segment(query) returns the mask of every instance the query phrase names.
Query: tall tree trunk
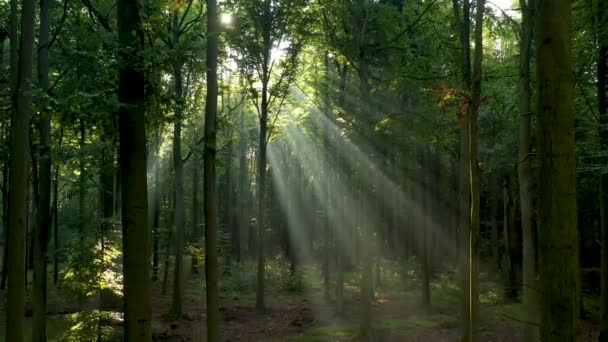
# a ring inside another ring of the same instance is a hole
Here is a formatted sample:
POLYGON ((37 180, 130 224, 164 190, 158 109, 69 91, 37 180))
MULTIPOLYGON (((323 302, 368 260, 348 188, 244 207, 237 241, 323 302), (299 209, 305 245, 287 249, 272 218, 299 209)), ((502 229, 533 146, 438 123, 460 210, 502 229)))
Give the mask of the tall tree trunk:
POLYGON ((240 133, 239 140, 239 154, 238 199, 239 214, 238 217, 239 247, 240 245, 237 261, 240 262, 244 259, 246 243, 245 237, 249 227, 249 219, 248 202, 250 190, 248 181, 247 142, 247 134, 245 124, 245 112, 242 106, 240 108, 239 129, 240 133))
POLYGON ((527 317, 524 332, 524 340, 529 341, 538 341, 538 330, 533 323, 538 321, 536 270, 537 266, 536 249, 536 227, 534 215, 533 186, 534 179, 532 167, 531 124, 530 95, 530 61, 531 45, 533 37, 533 22, 534 0, 521 0, 522 14, 522 20, 520 36, 519 85, 519 136, 518 167, 521 213, 521 224, 523 236, 523 302, 526 308, 527 317))
POLYGON ((8 185, 10 157, 9 156, 9 160, 4 164, 3 169, 3 177, 2 200, 2 205, 3 215, 2 215, 4 231, 4 243, 2 267, 2 278, 0 284, 0 290, 4 290, 6 286, 7 269, 8 251, 7 240, 8 242, 9 220, 9 204, 8 206, 9 192, 8 185))
POLYGON ((159 272, 159 259, 160 221, 160 212, 162 191, 161 186, 162 182, 161 181, 160 163, 157 159, 155 162, 156 164, 154 172, 154 183, 152 223, 153 244, 152 259, 152 281, 157 281, 159 272))
POLYGON ((84 154, 84 150, 86 135, 85 123, 83 115, 81 116, 79 121, 80 129, 79 148, 80 146, 79 155, 79 172, 80 170, 79 179, 79 215, 78 232, 80 241, 80 245, 83 245, 85 239, 85 235, 84 231, 86 219, 86 186, 85 184, 86 180, 85 176, 86 168, 84 154))
MULTIPOLYGON (((332 202, 328 202, 323 209, 325 211, 323 224, 324 232, 324 239, 323 262, 322 272, 323 278, 323 291, 324 299, 328 301, 330 298, 330 248, 330 231, 331 227, 330 214, 330 210, 334 210, 337 206, 332 202)), ((324 126, 323 137, 323 141, 327 155, 323 158, 326 162, 324 164, 324 176, 325 185, 323 189, 324 193, 324 198, 330 201, 330 197, 334 197, 331 193, 331 180, 333 176, 331 166, 329 162, 332 156, 332 148, 331 143, 332 133, 332 127, 328 125, 324 126)), ((325 74, 323 102, 323 114, 325 117, 319 122, 323 123, 326 120, 333 120, 330 93, 330 82, 329 53, 326 52, 324 58, 324 70, 325 74)))
POLYGON ((142 22, 139 12, 140 4, 138 0, 118 0, 117 10, 119 43, 121 48, 119 74, 118 99, 122 105, 119 110, 120 158, 121 179, 123 188, 121 192, 124 266, 123 264, 124 282, 124 341, 151 341, 150 264, 150 233, 148 223, 148 210, 145 119, 144 92, 144 76, 140 66, 143 65, 143 33, 142 22))
MULTIPOLYGON (((460 112, 462 128, 460 138, 460 189, 460 206, 459 217, 460 241, 459 246, 462 281, 462 287, 464 292, 463 301, 463 328, 462 341, 475 341, 476 323, 474 313, 475 303, 472 284, 473 283, 471 266, 473 266, 473 247, 471 230, 472 197, 471 162, 470 148, 472 145, 470 127, 471 116, 469 112, 460 112)), ((463 0, 461 15, 459 0, 453 0, 453 4, 455 23, 460 36, 463 87, 470 97, 471 85, 470 26, 470 0, 463 0)), ((470 110, 472 98, 465 98, 469 108, 470 110)))
MULTIPOLYGON (((199 211, 200 202, 198 196, 200 188, 199 184, 200 184, 199 174, 198 170, 199 166, 198 154, 196 150, 192 156, 192 216, 192 231, 194 239, 196 246, 201 246, 203 238, 202 233, 199 227, 200 226, 199 211)), ((199 262, 198 257, 195 253, 192 257, 191 270, 192 274, 198 274, 199 262)))
MULTIPOLYGON (((181 138, 183 107, 183 89, 182 66, 181 61, 176 61, 174 67, 173 73, 174 83, 174 93, 176 102, 173 138, 173 163, 175 175, 175 205, 174 210, 175 248, 175 260, 173 290, 171 309, 171 313, 173 317, 178 318, 182 316, 183 269, 183 253, 185 233, 184 181, 183 160, 181 154, 181 138)), ((180 34, 178 9, 172 14, 172 40, 174 48, 179 42, 180 34)))
MULTIPOLYGON (((598 79, 597 85, 598 89, 598 103, 600 123, 600 143, 603 150, 608 149, 608 98, 607 94, 608 72, 608 4, 604 1, 599 1, 598 6, 597 17, 598 21, 597 32, 599 47, 599 51, 597 67, 598 79)), ((602 174, 600 177, 600 197, 601 231, 600 235, 601 241, 601 298, 600 341, 608 341, 608 174, 602 174)))
MULTIPOLYGON (((51 223, 50 203, 51 199, 51 121, 50 114, 46 109, 42 109, 39 125, 40 137, 40 146, 39 153, 40 157, 39 176, 39 201, 37 213, 37 222, 35 231, 34 258, 33 317, 32 341, 45 342, 47 338, 46 333, 47 289, 47 254, 51 223)), ((47 92, 49 87, 48 71, 49 67, 50 4, 52 3, 48 0, 41 0, 40 7, 40 20, 38 58, 38 82, 42 92, 47 92)))
POLYGON ((419 178, 418 202, 422 208, 420 216, 419 225, 421 230, 419 234, 418 245, 418 249, 421 261, 422 275, 422 305, 424 309, 429 309, 431 304, 430 274, 429 253, 429 237, 431 232, 433 215, 431 211, 432 199, 430 188, 433 180, 429 178, 430 171, 430 149, 420 154, 419 159, 420 166, 418 180, 419 178))
POLYGON ((494 177, 491 177, 490 182, 490 212, 491 234, 492 259, 495 266, 495 269, 499 271, 501 267, 499 248, 499 230, 497 217, 498 213, 499 198, 495 192, 498 188, 496 185, 496 181, 494 177))
POLYGON ((469 243, 468 258, 468 279, 465 285, 467 302, 466 312, 469 322, 468 328, 465 332, 466 340, 471 341, 477 341, 479 337, 479 266, 480 192, 480 170, 478 162, 479 137, 478 130, 478 119, 481 100, 481 83, 483 48, 483 24, 485 5, 485 0, 477 0, 476 4, 475 27, 475 45, 471 89, 471 96, 468 114, 468 160, 468 167, 470 183, 470 214, 468 238, 469 243))
POLYGON ((578 272, 579 266, 576 195, 575 118, 572 99, 573 87, 571 42, 571 0, 537 0, 536 32, 538 102, 538 142, 539 176, 538 238, 539 244, 538 259, 540 306, 541 318, 540 341, 580 341, 579 300, 577 294, 578 272))
MULTIPOLYGON (((20 49, 19 53, 18 70, 12 70, 15 80, 12 96, 11 161, 9 180, 9 229, 7 239, 7 245, 9 260, 7 270, 8 281, 7 304, 7 320, 6 341, 17 342, 24 342, 25 287, 22 281, 25 270, 25 251, 24 247, 26 234, 27 208, 26 194, 28 191, 27 187, 29 136, 29 128, 32 109, 32 75, 35 13, 35 0, 22 0, 22 7, 20 49)), ((11 4, 11 38, 16 39, 17 35, 16 15, 17 3, 13 0, 11 4)))
MULTIPOLYGON (((344 284, 345 244, 339 237, 336 241, 336 301, 336 312, 341 315, 344 309, 344 284)), ((339 78, 338 106, 340 110, 345 111, 346 99, 346 89, 348 78, 349 69, 346 63, 342 66, 336 60, 336 66, 338 70, 339 78)), ((338 197, 339 199, 338 214, 341 219, 340 222, 345 222, 346 214, 346 198, 341 188, 338 197)), ((345 159, 340 155, 338 147, 336 150, 336 165, 341 169, 345 159)), ((337 147, 340 141, 340 136, 337 125, 334 134, 335 144, 337 147)), ((343 223, 335 227, 338 236, 344 236, 343 231, 343 223)), ((336 173, 336 177, 346 174, 344 172, 336 173)), ((344 183, 345 178, 343 175, 340 183, 344 183)), ((333 123, 336 124, 337 122, 334 118, 333 123)), ((336 185, 338 182, 336 178, 336 185)))
POLYGON ((272 47, 271 36, 272 21, 271 14, 271 0, 264 0, 263 7, 263 44, 262 77, 262 94, 259 126, 260 124, 259 149, 257 177, 256 181, 257 187, 258 206, 257 211, 257 273, 256 302, 256 309, 261 312, 265 310, 265 265, 264 241, 265 221, 265 211, 266 207, 265 202, 267 154, 268 118, 269 106, 268 89, 270 78, 270 55, 272 47))
MULTIPOLYGON (((54 239, 54 246, 53 250, 54 254, 53 259, 54 259, 53 276, 53 283, 56 287, 58 282, 59 264, 59 252, 58 254, 59 247, 58 218, 58 192, 59 170, 59 166, 57 163, 55 167, 55 172, 53 186, 53 191, 54 195, 52 207, 52 216, 54 228, 53 230, 54 234, 53 241, 54 239)), ((58 147, 60 148, 62 144, 64 131, 62 126, 60 129, 58 147)))
POLYGON ((217 201, 215 165, 216 160, 216 127, 218 90, 217 79, 218 51, 218 29, 217 6, 216 0, 207 0, 207 96, 205 117, 204 152, 204 193, 205 241, 206 245, 205 253, 206 288, 207 310, 207 341, 216 342, 220 340, 219 323, 218 257, 217 232, 217 201))

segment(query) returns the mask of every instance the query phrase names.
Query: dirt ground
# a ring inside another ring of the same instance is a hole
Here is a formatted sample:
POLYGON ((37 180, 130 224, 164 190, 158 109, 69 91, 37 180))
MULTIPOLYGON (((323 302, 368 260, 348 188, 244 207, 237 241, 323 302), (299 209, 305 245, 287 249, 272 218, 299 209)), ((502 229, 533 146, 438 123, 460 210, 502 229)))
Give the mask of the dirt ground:
MULTIPOLYGON (((299 341, 303 342, 318 341, 367 341, 359 336, 360 305, 356 289, 347 287, 344 314, 338 316, 333 309, 336 303, 323 301, 319 289, 299 293, 267 294, 267 310, 263 313, 257 313, 253 294, 223 297, 220 304, 222 340, 231 342, 242 341, 299 341)), ((433 298, 432 308, 424 311, 418 303, 418 292, 414 291, 404 298, 379 291, 373 304, 374 331, 375 341, 420 341, 427 342, 458 341, 460 330, 457 305, 442 298, 433 298)), ((184 297, 183 316, 179 321, 169 317, 171 294, 161 294, 160 282, 153 285, 153 341, 204 341, 206 337, 206 317, 202 279, 190 279, 185 287, 187 290, 184 297)), ((481 341, 522 341, 522 323, 514 319, 507 309, 514 305, 502 304, 494 305, 484 304, 481 311, 481 341)), ((583 341, 597 341, 597 314, 592 314, 582 322, 583 341)), ((0 291, 0 341, 4 341, 6 291, 0 291)), ((60 314, 49 315, 49 321, 54 322, 60 314)), ((114 328, 121 330, 121 322, 114 322, 114 328)), ((54 341, 63 339, 48 339, 54 341)))

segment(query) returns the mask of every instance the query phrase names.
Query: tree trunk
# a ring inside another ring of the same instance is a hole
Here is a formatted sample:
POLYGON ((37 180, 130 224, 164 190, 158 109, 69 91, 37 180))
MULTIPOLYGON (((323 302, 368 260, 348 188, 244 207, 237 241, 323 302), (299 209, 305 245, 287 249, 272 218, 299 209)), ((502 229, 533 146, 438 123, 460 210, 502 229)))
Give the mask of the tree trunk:
POLYGON ((4 231, 4 244, 2 264, 2 278, 0 284, 0 290, 5 290, 6 286, 7 269, 8 251, 7 240, 8 242, 9 220, 9 208, 8 204, 9 194, 8 185, 10 157, 9 156, 9 160, 4 164, 3 169, 3 177, 2 200, 2 205, 3 215, 2 215, 4 231))
POLYGON ((122 185, 122 206, 124 297, 124 341, 151 341, 150 264, 150 233, 148 223, 148 211, 145 120, 144 103, 144 75, 140 67, 143 63, 143 35, 142 22, 139 12, 140 5, 138 0, 119 0, 117 7, 119 41, 121 49, 119 75, 118 99, 122 105, 119 110, 120 146, 120 165, 122 185))
POLYGON ((538 142, 539 176, 538 238, 539 244, 538 259, 540 306, 541 318, 540 341, 580 341, 579 300, 577 294, 578 272, 579 266, 576 195, 576 170, 574 129, 575 125, 572 96, 573 90, 571 43, 571 0, 538 0, 536 28, 538 103, 538 142))
MULTIPOLYGON (((330 261, 330 223, 330 210, 334 210, 336 206, 333 202, 325 203, 324 214, 324 220, 323 224, 324 230, 324 239, 323 262, 322 270, 323 280, 323 294, 326 301, 330 300, 330 261)), ((323 189, 324 193, 324 198, 328 200, 333 197, 331 194, 331 179, 333 175, 331 175, 331 166, 329 162, 332 148, 330 142, 331 126, 324 126, 323 137, 323 141, 327 155, 325 158, 324 169, 325 185, 323 189)), ((330 95, 330 80, 329 55, 326 51, 324 58, 324 68, 325 74, 323 102, 323 113, 320 115, 324 115, 326 120, 333 120, 330 95)))
MULTIPOLYGON (((343 314, 344 308, 344 288, 345 246, 345 242, 340 237, 336 240, 336 311, 339 315, 343 314)), ((343 64, 342 68, 337 60, 336 64, 339 74, 339 82, 338 105, 339 109, 345 112, 346 98, 346 91, 349 69, 347 64, 343 64)), ((339 201, 338 214, 341 219, 339 225, 335 227, 338 236, 344 236, 342 231, 345 220, 347 216, 346 210, 346 198, 341 189, 339 195, 339 201)), ((341 168, 344 160, 339 153, 339 149, 336 148, 336 165, 341 168)), ((340 136, 337 126, 334 139, 337 147, 340 142, 340 136)), ((336 174, 336 184, 338 184, 338 177, 346 173, 341 172, 336 174)), ((345 183, 345 176, 342 176, 342 183, 345 183)), ((334 118, 334 124, 337 122, 334 118)))
POLYGON ((80 170, 79 179, 79 215, 78 232, 81 246, 84 246, 85 235, 84 231, 86 219, 86 188, 85 184, 86 180, 85 176, 86 168, 84 157, 85 135, 86 133, 84 117, 81 116, 79 122, 80 126, 79 155, 79 172, 80 170))
MULTIPOLYGON (((472 135, 470 131, 471 125, 471 119, 470 110, 472 98, 465 98, 469 112, 460 112, 462 128, 460 138, 460 208, 459 217, 460 241, 459 246, 462 281, 462 286, 464 293, 463 300, 463 341, 476 341, 476 328, 475 309, 476 303, 473 285, 473 255, 472 226, 471 222, 472 216, 472 190, 474 186, 471 179, 472 174, 471 161, 477 156, 470 156, 470 149, 475 143, 470 140, 472 135)), ((471 96, 472 83, 471 76, 470 35, 470 0, 463 0, 461 16, 459 1, 453 0, 455 22, 460 35, 460 41, 462 52, 461 61, 462 65, 463 89, 471 96)))
MULTIPOLYGON (((29 127, 32 110, 32 75, 35 13, 35 0, 22 0, 22 7, 20 49, 19 53, 18 70, 12 70, 15 81, 12 91, 12 103, 13 107, 11 133, 11 162, 9 180, 9 189, 13 189, 9 192, 9 229, 7 239, 7 247, 9 259, 7 270, 8 283, 7 302, 7 320, 6 341, 17 342, 24 342, 25 288, 22 281, 25 270, 25 251, 24 247, 26 234, 27 208, 26 194, 28 191, 27 187, 29 136, 29 127)), ((11 30, 11 38, 17 38, 16 18, 17 4, 15 0, 11 2, 11 17, 12 21, 11 30)))
MULTIPOLYGON (((597 66, 598 80, 597 84, 598 90, 598 103, 600 123, 600 144, 603 150, 608 150, 608 100, 607 96, 608 68, 608 4, 604 1, 598 1, 598 21, 597 32, 599 47, 599 53, 597 66)), ((601 297, 600 336, 599 341, 608 341, 608 174, 602 174, 600 177, 600 197, 601 231, 600 235, 601 243, 601 297)))
POLYGON ((246 243, 245 237, 249 227, 249 214, 248 207, 249 191, 247 157, 247 145, 246 136, 247 138, 244 116, 245 112, 243 107, 241 106, 240 111, 239 128, 240 132, 239 143, 239 166, 238 201, 239 212, 238 219, 239 245, 240 246, 237 261, 240 262, 244 259, 246 243))
POLYGON ((219 303, 217 225, 217 201, 215 165, 216 161, 216 127, 218 87, 217 76, 218 54, 218 29, 217 6, 216 0, 207 0, 207 96, 205 117, 204 154, 204 200, 205 232, 205 241, 206 245, 205 252, 206 288, 207 310, 207 341, 216 342, 220 340, 219 323, 219 303))
POLYGON ((470 214, 468 238, 469 243, 468 260, 468 279, 465 285, 467 302, 466 312, 469 322, 468 328, 465 332, 466 340, 476 342, 479 338, 479 266, 480 194, 480 170, 478 162, 479 139, 478 128, 478 119, 481 100, 481 84, 483 49, 483 24, 485 5, 485 0, 477 0, 475 20, 475 44, 471 90, 471 97, 468 114, 470 116, 467 121, 468 127, 468 167, 470 183, 470 214))
POLYGON ((538 341, 538 331, 533 323, 538 321, 536 270, 537 266, 536 251, 536 227, 534 215, 533 186, 534 178, 532 172, 531 120, 530 99, 530 53, 533 34, 533 22, 534 0, 521 0, 522 14, 522 20, 520 36, 519 85, 519 138, 518 167, 521 213, 521 223, 523 238, 523 302, 526 308, 525 312, 527 313, 526 321, 531 323, 525 324, 524 337, 525 341, 538 341))
POLYGON ((272 47, 271 36, 272 21, 271 16, 271 0, 264 0, 263 9, 263 33, 262 88, 260 118, 259 122, 260 126, 258 166, 258 176, 256 180, 258 201, 257 216, 257 276, 256 299, 256 309, 260 312, 265 310, 265 282, 264 278, 265 270, 264 240, 265 222, 265 204, 267 149, 268 121, 269 102, 268 95, 268 87, 270 79, 270 55, 272 47))
MULTIPOLYGON (((173 163, 175 175, 175 205, 174 210, 175 248, 175 260, 173 290, 171 309, 171 315, 175 318, 179 319, 182 315, 183 270, 183 253, 185 234, 185 217, 184 194, 184 181, 183 160, 181 154, 181 138, 183 107, 183 89, 182 66, 181 61, 176 61, 174 67, 173 73, 174 85, 174 93, 176 102, 173 138, 173 163)), ((179 42, 180 34, 178 9, 172 14, 172 40, 174 48, 179 42)))
MULTIPOLYGON (((39 153, 40 157, 39 176, 39 201, 37 213, 37 222, 35 232, 34 257, 33 317, 32 341, 46 342, 47 280, 47 255, 51 217, 50 207, 51 197, 51 122, 50 113, 42 108, 39 124, 40 138, 40 146, 39 153)), ((40 20, 38 58, 38 82, 42 92, 47 92, 49 87, 48 71, 49 67, 50 6, 52 2, 48 0, 41 0, 40 7, 40 20)))
POLYGON ((152 265, 152 281, 157 281, 159 272, 159 258, 160 222, 160 212, 162 191, 161 186, 161 180, 160 163, 157 159, 155 162, 156 163, 154 180, 153 207, 152 220, 153 224, 152 228, 153 238, 153 249, 152 256, 153 260, 152 265))
MULTIPOLYGON (((199 166, 197 152, 196 154, 196 150, 192 156, 193 160, 192 161, 192 231, 195 245, 201 247, 203 237, 199 228, 200 223, 199 216, 199 207, 200 205, 198 197, 199 189, 199 174, 198 170, 199 166)), ((197 256, 195 253, 192 257, 191 272, 194 274, 198 274, 199 261, 197 256)))
MULTIPOLYGON (((58 254, 59 247, 58 218, 58 191, 59 171, 59 166, 57 163, 55 167, 55 172, 53 186, 53 191, 54 195, 52 207, 52 214, 54 229, 53 228, 54 236, 54 250, 53 248, 54 256, 53 279, 54 284, 56 287, 58 282, 59 264, 59 252, 58 254)), ((63 139, 64 130, 62 126, 60 130, 58 147, 61 147, 63 139)))

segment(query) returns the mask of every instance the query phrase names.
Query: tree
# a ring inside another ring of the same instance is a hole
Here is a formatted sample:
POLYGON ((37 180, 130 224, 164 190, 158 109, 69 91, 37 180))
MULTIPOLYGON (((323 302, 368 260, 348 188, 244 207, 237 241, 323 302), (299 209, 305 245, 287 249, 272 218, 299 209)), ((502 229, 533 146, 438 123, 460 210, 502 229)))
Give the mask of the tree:
MULTIPOLYGON (((33 341, 46 341, 46 322, 47 300, 46 296, 47 286, 47 252, 51 226, 51 120, 48 108, 42 108, 39 124, 40 138, 40 160, 38 182, 39 180, 39 201, 37 215, 37 221, 35 233, 34 256, 34 270, 33 313, 34 318, 33 327, 33 341)), ((49 88, 49 66, 50 6, 50 0, 41 0, 40 7, 40 19, 38 61, 38 81, 41 91, 46 94, 49 88)))
POLYGON ((218 87, 217 75, 218 57, 218 40, 219 30, 216 0, 207 0, 207 97, 205 115, 204 158, 204 205, 205 227, 205 257, 207 312, 207 340, 213 342, 220 340, 219 331, 219 304, 217 226, 217 207, 216 176, 215 172, 216 162, 216 127, 218 87))
POLYGON ((485 1, 478 1, 476 6, 475 27, 475 46, 473 67, 471 71, 470 40, 470 0, 464 0, 461 15, 459 1, 453 0, 453 8, 456 25, 460 33, 462 73, 465 93, 466 112, 460 114, 464 115, 460 143, 460 191, 461 195, 460 218, 461 240, 459 246, 463 280, 464 299, 463 304, 463 341, 476 341, 478 337, 478 312, 479 300, 478 296, 479 286, 478 276, 479 240, 480 181, 480 172, 478 162, 479 139, 478 134, 478 118, 481 101, 481 71, 483 52, 483 22, 485 1))
MULTIPOLYGON (((608 74, 608 4, 604 1, 598 2, 597 21, 597 34, 599 47, 597 65, 597 78, 598 110, 601 128, 599 133, 600 139, 600 145, 603 150, 608 149, 608 98, 607 94, 608 74)), ((608 341, 608 174, 602 173, 600 177, 600 186, 599 186, 601 229, 600 235, 601 243, 601 302, 600 341, 608 341)))
POLYGON ((121 104, 119 111, 120 159, 122 189, 122 219, 124 266, 124 340, 129 341, 151 341, 151 317, 149 264, 150 234, 148 224, 148 207, 147 184, 144 90, 145 85, 143 71, 140 67, 143 61, 143 33, 138 0, 119 0, 117 8, 119 41, 121 49, 120 54, 118 98, 121 104))
POLYGON ((574 127, 575 118, 572 99, 573 88, 571 41, 571 0, 537 0, 536 33, 538 102, 537 112, 538 116, 539 200, 538 212, 539 273, 541 316, 540 341, 576 341, 580 339, 579 316, 579 298, 577 294, 577 284, 579 280, 579 266, 576 194, 576 169, 574 127))
POLYGON ((300 21, 305 7, 306 0, 262 0, 258 1, 234 3, 230 4, 238 11, 240 25, 240 31, 231 37, 236 49, 241 55, 240 66, 248 83, 250 95, 258 113, 260 133, 258 141, 257 172, 256 176, 257 198, 257 268, 256 309, 262 312, 265 308, 265 269, 265 254, 264 242, 266 199, 267 145, 273 129, 272 124, 280 113, 289 88, 295 76, 298 55, 302 46, 302 36, 297 34, 296 29, 302 29, 303 25, 300 21), (271 52, 281 44, 289 41, 285 56, 279 60, 273 60, 271 52), (261 86, 256 85, 255 80, 259 80, 261 86))
MULTIPOLYGON (((521 0, 522 18, 520 33, 519 85, 519 135, 518 158, 518 171, 523 239, 523 301, 528 313, 527 322, 537 322, 537 292, 536 279, 537 275, 536 242, 536 229, 534 201, 534 179, 532 164, 533 164, 531 124, 530 94, 530 62, 531 46, 533 38, 534 12, 535 5, 534 0, 521 0)), ((536 341, 539 333, 532 323, 526 323, 524 334, 527 341, 536 341)))
MULTIPOLYGON (((32 110, 32 75, 35 13, 35 0, 23 0, 22 5, 20 46, 18 64, 18 69, 14 71, 16 79, 12 93, 11 159, 9 182, 9 226, 7 240, 8 257, 12 260, 8 261, 7 275, 8 279, 7 306, 7 320, 6 341, 24 342, 25 287, 22 281, 25 271, 25 242, 27 215, 27 204, 26 200, 27 186, 29 139, 29 127, 32 110)), ((12 20, 16 20, 17 3, 13 0, 11 4, 12 20)), ((16 26, 14 23, 11 29, 16 30, 16 26)), ((10 37, 16 37, 15 33, 10 37)))

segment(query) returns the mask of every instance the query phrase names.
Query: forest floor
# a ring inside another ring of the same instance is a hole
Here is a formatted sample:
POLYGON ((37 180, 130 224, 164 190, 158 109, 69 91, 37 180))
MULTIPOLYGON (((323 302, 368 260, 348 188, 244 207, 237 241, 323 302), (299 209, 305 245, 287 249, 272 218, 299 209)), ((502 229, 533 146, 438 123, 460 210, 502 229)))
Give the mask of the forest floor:
MULTIPOLYGON (((316 271, 309 270, 302 273, 302 282, 295 285, 288 281, 283 270, 274 272, 271 268, 269 272, 269 292, 266 297, 267 310, 263 313, 256 312, 253 285, 253 270, 241 270, 237 280, 232 279, 222 284, 223 294, 220 304, 221 324, 224 341, 297 341, 301 342, 324 341, 363 341, 359 334, 360 306, 358 280, 351 275, 346 280, 344 314, 338 315, 334 312, 335 302, 323 300, 321 282, 316 271)), ((424 310, 420 304, 421 292, 415 270, 408 271, 408 279, 404 280, 387 266, 382 275, 382 282, 376 289, 373 305, 373 327, 376 341, 458 341, 460 328, 459 315, 460 291, 454 280, 454 274, 438 274, 432 284, 432 304, 430 309, 424 310)), ((205 341, 205 309, 203 280, 201 276, 189 274, 185 286, 182 317, 178 320, 171 318, 168 313, 171 306, 171 290, 166 294, 162 294, 162 281, 154 282, 152 303, 154 315, 153 324, 154 341, 205 341)), ((92 300, 85 304, 85 311, 77 311, 71 302, 51 288, 49 294, 49 341, 96 341, 98 332, 103 332, 106 341, 120 341, 115 333, 121 330, 121 313, 114 311, 105 311, 101 321, 105 322, 102 330, 98 329, 99 315, 92 300)), ((480 294, 481 306, 481 341, 522 341, 522 309, 520 304, 505 300, 497 281, 482 273, 480 294)), ((583 341, 597 341, 597 302, 592 293, 587 293, 585 304, 590 313, 588 318, 582 321, 583 341)), ((0 310, 0 341, 4 341, 5 319, 4 304, 0 310)), ((3 305, 7 297, 5 291, 0 291, 0 297, 3 305)))

